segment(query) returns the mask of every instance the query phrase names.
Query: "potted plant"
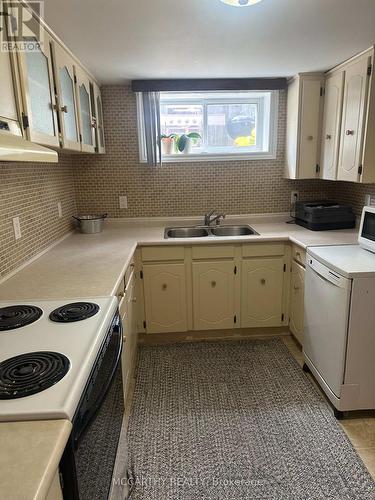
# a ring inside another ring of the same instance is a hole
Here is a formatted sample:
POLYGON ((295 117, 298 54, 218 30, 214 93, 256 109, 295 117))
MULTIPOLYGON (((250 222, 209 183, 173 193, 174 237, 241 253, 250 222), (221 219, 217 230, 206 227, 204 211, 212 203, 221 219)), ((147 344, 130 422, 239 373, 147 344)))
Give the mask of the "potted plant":
POLYGON ((191 154, 193 145, 197 143, 201 138, 200 134, 196 132, 192 132, 187 134, 182 134, 182 135, 178 137, 176 141, 178 150, 184 154, 191 154))
POLYGON ((162 154, 165 155, 171 155, 175 153, 175 146, 176 134, 171 134, 167 135, 162 133, 161 138, 161 144, 162 154))

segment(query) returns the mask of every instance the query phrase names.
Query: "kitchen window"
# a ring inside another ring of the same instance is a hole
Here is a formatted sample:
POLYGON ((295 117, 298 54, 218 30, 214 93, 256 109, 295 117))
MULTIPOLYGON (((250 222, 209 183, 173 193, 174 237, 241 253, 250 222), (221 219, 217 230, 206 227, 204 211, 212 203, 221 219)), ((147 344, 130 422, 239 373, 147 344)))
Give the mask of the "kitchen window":
MULTIPOLYGON (((205 161, 264 159, 272 159, 276 158, 277 134, 278 91, 247 91, 245 92, 160 92, 160 121, 162 158, 163 162, 205 161)), ((141 161, 145 161, 146 155, 142 115, 142 100, 138 93, 138 113, 141 161)))

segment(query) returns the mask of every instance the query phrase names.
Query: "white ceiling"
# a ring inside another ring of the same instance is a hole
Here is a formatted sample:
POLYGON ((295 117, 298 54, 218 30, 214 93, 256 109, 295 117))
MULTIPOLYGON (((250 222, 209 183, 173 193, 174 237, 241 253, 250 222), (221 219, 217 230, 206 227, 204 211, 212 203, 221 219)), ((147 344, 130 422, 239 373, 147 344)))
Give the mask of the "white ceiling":
POLYGON ((327 69, 375 43, 375 0, 265 0, 251 7, 238 8, 226 5, 216 0, 45 0, 45 17, 47 22, 102 83, 118 83, 129 79, 152 78, 255 77, 290 76, 298 72, 327 69))

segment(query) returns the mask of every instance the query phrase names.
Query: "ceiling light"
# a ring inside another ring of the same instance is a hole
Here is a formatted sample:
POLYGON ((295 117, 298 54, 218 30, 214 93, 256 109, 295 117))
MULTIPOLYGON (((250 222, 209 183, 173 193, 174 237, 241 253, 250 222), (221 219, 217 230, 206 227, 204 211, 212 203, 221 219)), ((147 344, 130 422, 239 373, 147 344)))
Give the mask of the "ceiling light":
POLYGON ((245 7, 253 5, 263 0, 221 0, 221 2, 222 2, 229 5, 237 7, 245 7))

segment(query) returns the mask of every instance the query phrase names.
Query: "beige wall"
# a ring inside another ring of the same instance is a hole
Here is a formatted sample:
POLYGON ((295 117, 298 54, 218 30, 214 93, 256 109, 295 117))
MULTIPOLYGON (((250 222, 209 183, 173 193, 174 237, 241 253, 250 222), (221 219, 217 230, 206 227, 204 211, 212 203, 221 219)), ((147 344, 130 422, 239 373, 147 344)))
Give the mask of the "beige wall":
POLYGON ((133 217, 202 215, 212 207, 230 214, 278 212, 288 211, 290 206, 290 191, 297 188, 304 198, 322 198, 333 189, 333 183, 316 180, 310 181, 288 181, 282 178, 283 173, 286 109, 286 99, 285 92, 281 92, 280 99, 277 160, 266 160, 220 162, 184 163, 166 164, 158 168, 151 168, 139 162, 135 95, 127 87, 103 87, 103 98, 107 154, 102 156, 78 155, 73 156, 77 201, 79 212, 108 212, 111 217, 133 217), (128 195, 128 210, 119 210, 118 196, 128 195))
POLYGON ((75 201, 73 172, 69 156, 60 156, 60 162, 55 164, 0 163, 0 278, 11 272, 38 253, 66 234, 72 227, 71 216, 76 210, 75 201), (20 218, 22 237, 16 241, 14 237, 12 218, 17 216, 20 218), (63 211, 63 218, 58 219, 57 204, 61 200, 63 211))

